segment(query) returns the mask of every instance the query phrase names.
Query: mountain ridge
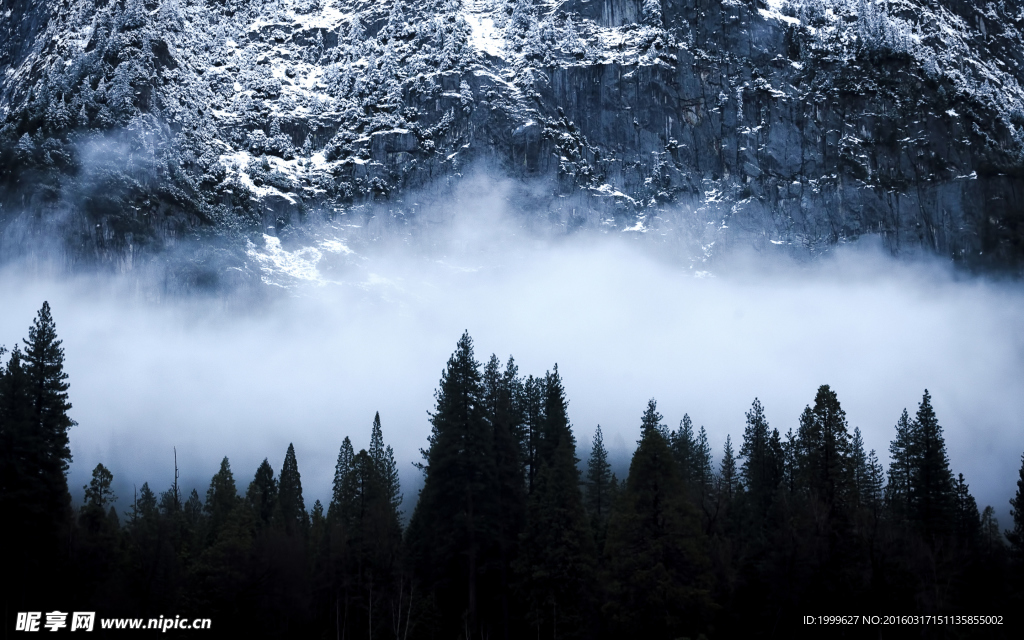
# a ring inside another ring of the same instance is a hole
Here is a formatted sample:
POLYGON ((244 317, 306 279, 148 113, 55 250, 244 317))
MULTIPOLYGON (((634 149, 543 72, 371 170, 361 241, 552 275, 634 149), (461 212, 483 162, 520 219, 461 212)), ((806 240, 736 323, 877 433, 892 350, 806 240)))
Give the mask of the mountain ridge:
POLYGON ((227 239, 228 245, 298 234, 309 220, 381 215, 416 218, 410 193, 447 193, 470 166, 485 165, 518 182, 529 215, 562 227, 675 235, 698 261, 737 245, 811 255, 865 235, 877 235, 892 254, 934 253, 968 265, 1018 270, 1024 253, 1024 66, 1024 8, 1013 2, 882 1, 726 2, 658 0, 436 2, 417 5, 339 0, 112 1, 72 0, 54 4, 14 0, 0 21, 0 160, 0 248, 13 256, 34 236, 56 236, 72 261, 130 263, 183 243, 227 239))

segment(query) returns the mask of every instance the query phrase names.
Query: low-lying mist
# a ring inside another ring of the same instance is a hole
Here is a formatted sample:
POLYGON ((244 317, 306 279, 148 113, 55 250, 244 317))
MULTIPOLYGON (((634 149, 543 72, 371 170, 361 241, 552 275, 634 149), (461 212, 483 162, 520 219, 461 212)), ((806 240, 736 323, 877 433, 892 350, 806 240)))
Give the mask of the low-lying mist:
POLYGON ((964 275, 937 261, 892 259, 869 243, 847 246, 811 262, 744 253, 704 269, 699 262, 668 255, 667 243, 633 232, 559 234, 526 229, 514 217, 503 215, 501 197, 464 197, 448 209, 436 209, 417 230, 396 232, 341 220, 320 229, 310 247, 282 246, 273 237, 249 248, 253 269, 261 269, 268 295, 249 305, 229 305, 210 295, 151 302, 120 278, 91 275, 44 276, 13 264, 0 271, 0 344, 22 339, 43 300, 49 300, 65 352, 74 419, 69 485, 76 502, 98 461, 112 469, 121 510, 129 508, 134 485, 162 491, 172 484, 175 446, 183 485, 202 495, 225 454, 243 491, 264 456, 278 472, 289 442, 295 443, 308 508, 316 498, 327 504, 336 456, 346 434, 357 449, 367 446, 374 412, 380 412, 385 437, 399 462, 408 513, 421 480, 415 467, 430 430, 429 416, 440 374, 464 329, 474 338, 477 360, 513 355, 522 374, 542 375, 557 362, 566 387, 580 457, 585 459, 596 424, 600 424, 620 477, 625 474, 647 400, 654 396, 667 425, 675 429, 685 412, 708 431, 718 463, 727 433, 739 451, 746 409, 759 397, 772 427, 786 433, 822 383, 833 386, 853 426, 884 462, 902 408, 913 414, 925 388, 931 392, 954 473, 963 473, 980 505, 993 504, 1004 527, 1024 445, 1024 333, 1024 286, 964 275))

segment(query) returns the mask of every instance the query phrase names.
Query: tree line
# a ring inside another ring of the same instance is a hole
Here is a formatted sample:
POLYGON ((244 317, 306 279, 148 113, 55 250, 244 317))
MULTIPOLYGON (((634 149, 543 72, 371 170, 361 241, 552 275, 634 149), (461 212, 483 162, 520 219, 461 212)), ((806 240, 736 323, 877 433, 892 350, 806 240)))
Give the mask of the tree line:
MULTIPOLYGON (((706 431, 685 415, 675 430, 666 426, 653 398, 640 418, 640 437, 625 479, 613 475, 599 425, 582 473, 559 367, 537 377, 520 375, 514 360, 477 362, 469 334, 463 334, 441 377, 421 468, 425 481, 406 528, 401 525, 401 492, 393 449, 385 443, 379 413, 370 424, 370 447, 356 452, 348 436, 340 446, 329 504, 305 505, 295 448, 290 444, 277 473, 266 458, 247 485, 238 483, 226 457, 204 493, 183 494, 177 478, 160 494, 144 483, 126 505, 112 494, 112 472, 99 463, 76 510, 68 489, 70 405, 62 347, 46 302, 21 345, 10 350, 0 371, 0 507, 8 534, 5 610, 95 610, 102 616, 192 615, 212 618, 216 625, 261 637, 388 638, 711 638, 790 635, 805 615, 843 614, 1003 615, 1003 627, 928 627, 915 630, 923 637, 1010 637, 1024 597, 1024 457, 1013 501, 1011 530, 1001 531, 991 506, 980 511, 963 476, 951 471, 941 428, 926 390, 913 416, 905 410, 896 422, 887 471, 848 422, 834 390, 824 384, 787 433, 770 427, 759 399, 751 404, 738 452, 729 436, 716 464, 706 431)), ((847 628, 837 635, 878 635, 878 629, 847 628)))

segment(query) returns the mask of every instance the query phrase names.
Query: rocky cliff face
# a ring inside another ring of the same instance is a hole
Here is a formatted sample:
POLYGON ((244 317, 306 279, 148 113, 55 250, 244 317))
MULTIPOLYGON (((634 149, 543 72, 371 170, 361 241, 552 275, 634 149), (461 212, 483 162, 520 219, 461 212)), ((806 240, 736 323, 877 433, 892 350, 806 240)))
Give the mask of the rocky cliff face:
POLYGON ((451 0, 417 3, 340 0, 66 0, 57 3, 10 0, 0 14, 0 250, 10 255, 38 236, 57 238, 70 258, 127 265, 183 241, 238 247, 301 229, 307 219, 379 214, 374 202, 401 219, 414 219, 417 205, 408 194, 443 194, 470 166, 484 166, 518 180, 528 213, 563 226, 673 235, 702 259, 733 243, 774 250, 813 252, 871 233, 895 253, 927 251, 969 263, 1019 270, 1024 254, 1024 11, 1019 2, 892 0, 713 1, 709 0, 451 0))

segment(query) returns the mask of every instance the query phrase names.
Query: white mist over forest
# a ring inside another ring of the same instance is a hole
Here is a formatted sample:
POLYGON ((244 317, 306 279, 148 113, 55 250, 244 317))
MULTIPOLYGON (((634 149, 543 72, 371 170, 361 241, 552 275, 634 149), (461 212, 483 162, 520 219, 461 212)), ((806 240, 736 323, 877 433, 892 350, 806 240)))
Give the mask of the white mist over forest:
POLYGON ((275 262, 307 267, 304 278, 272 273, 274 296, 244 308, 210 297, 149 302, 116 277, 31 275, 16 265, 0 270, 0 343, 10 347, 24 336, 43 300, 49 300, 64 348, 74 417, 69 485, 76 502, 98 461, 113 470, 119 509, 128 509, 133 488, 148 482, 157 493, 171 486, 175 446, 183 486, 204 491, 225 454, 242 491, 265 456, 278 472, 289 442, 295 443, 307 508, 317 499, 327 504, 337 450, 347 434, 357 449, 367 446, 374 412, 380 412, 386 442, 394 446, 409 512, 420 483, 419 448, 427 446, 434 389, 462 331, 474 337, 477 360, 514 355, 521 374, 540 375, 557 363, 565 385, 580 457, 585 459, 595 427, 600 423, 617 472, 624 476, 648 398, 653 397, 671 429, 687 413, 708 431, 718 463, 727 433, 739 451, 746 409, 760 397, 772 428, 789 431, 821 383, 835 389, 850 422, 886 463, 895 423, 904 407, 913 415, 926 387, 944 431, 953 473, 963 473, 981 508, 991 503, 1005 528, 1024 441, 1024 286, 961 274, 937 261, 898 261, 871 247, 847 247, 809 263, 745 255, 700 272, 685 260, 666 259, 661 245, 633 234, 542 236, 519 229, 483 199, 458 216, 441 217, 432 231, 367 244, 324 279, 317 270, 317 255, 274 248, 275 262))

